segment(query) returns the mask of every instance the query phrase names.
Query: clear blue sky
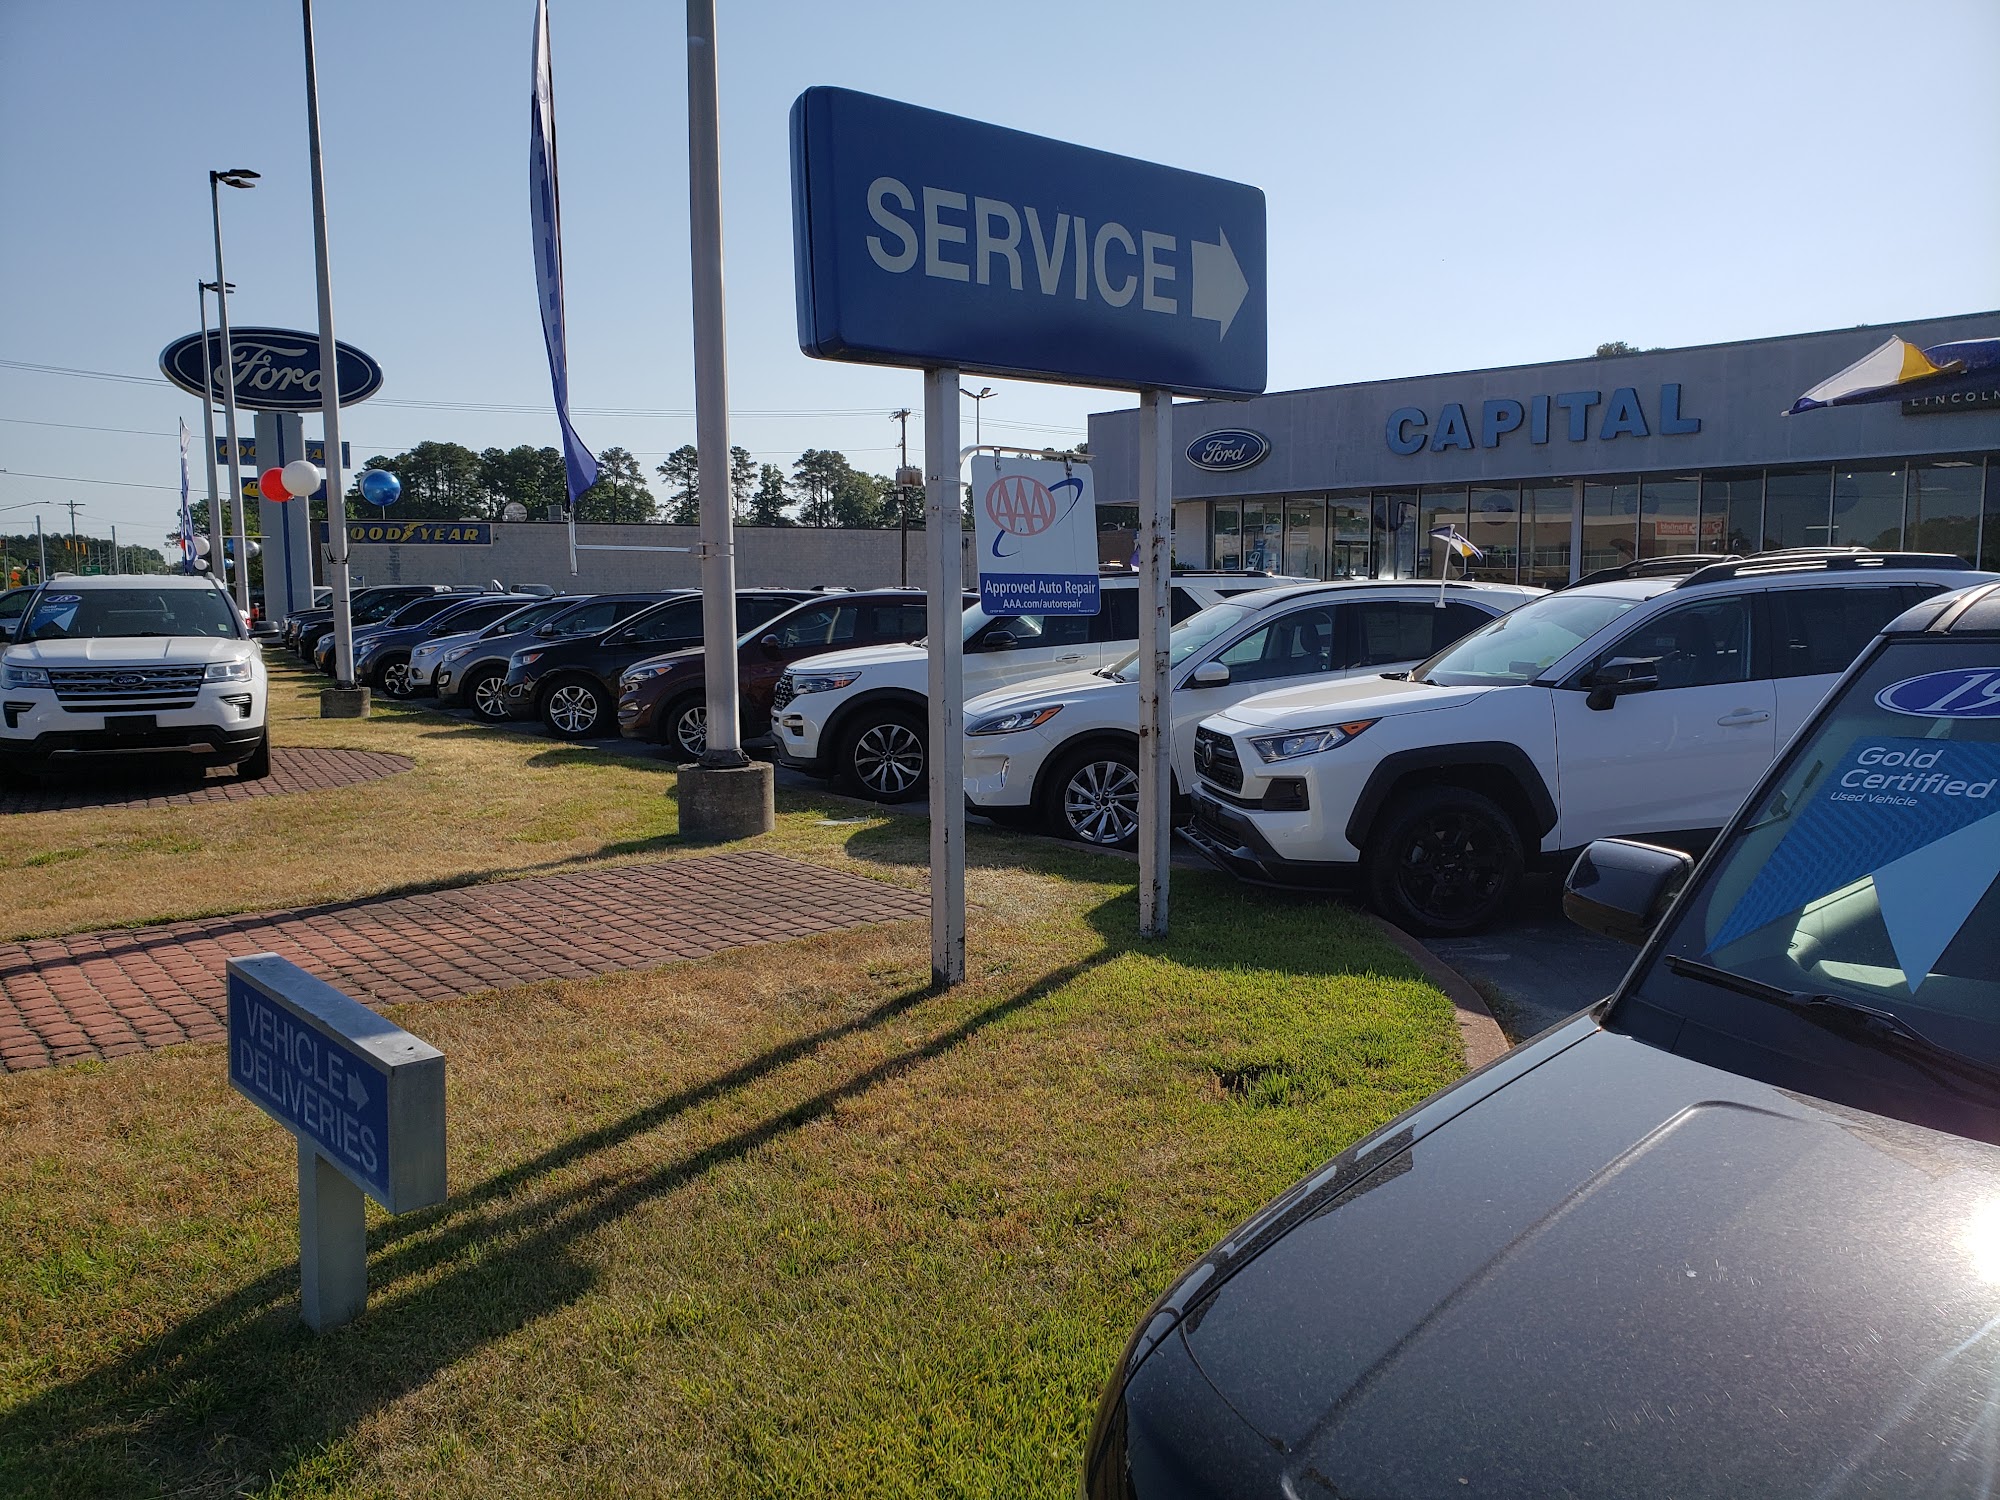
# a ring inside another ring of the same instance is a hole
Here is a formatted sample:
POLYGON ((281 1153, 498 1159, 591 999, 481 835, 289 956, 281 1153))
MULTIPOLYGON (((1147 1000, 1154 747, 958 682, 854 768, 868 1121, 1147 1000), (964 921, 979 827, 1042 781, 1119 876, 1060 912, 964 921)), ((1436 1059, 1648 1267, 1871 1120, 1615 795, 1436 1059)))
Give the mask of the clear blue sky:
MULTIPOLYGON (((878 473, 893 467, 891 408, 921 403, 916 374, 813 362, 797 352, 791 279, 786 111, 803 87, 832 82, 1261 185, 1270 202, 1272 389, 1576 356, 1607 339, 1676 346, 2000 307, 2000 7, 1991 0, 1801 0, 1651 6, 1020 0, 1006 6, 722 0, 720 50, 733 440, 780 464, 807 447, 836 447, 878 473)), ((205 171, 250 165, 265 181, 223 203, 238 322, 316 327, 298 7, 279 0, 0 0, 0 359, 149 376, 165 343, 195 328, 195 281, 213 273, 205 171)), ((480 447, 557 441, 535 308, 526 206, 531 0, 321 0, 318 31, 338 333, 380 359, 385 389, 343 417, 357 459, 433 437, 480 447)), ((683 11, 669 0, 552 0, 575 422, 592 447, 627 446, 651 464, 693 436, 692 416, 601 415, 691 408, 683 11)), ((172 486, 177 417, 199 430, 199 404, 167 387, 0 371, 0 530, 77 499, 90 529, 157 541, 175 513, 170 491, 25 479, 23 473, 172 486)), ((1079 438, 1087 412, 1125 403, 1118 395, 997 381, 988 434, 1035 444, 1079 438)))

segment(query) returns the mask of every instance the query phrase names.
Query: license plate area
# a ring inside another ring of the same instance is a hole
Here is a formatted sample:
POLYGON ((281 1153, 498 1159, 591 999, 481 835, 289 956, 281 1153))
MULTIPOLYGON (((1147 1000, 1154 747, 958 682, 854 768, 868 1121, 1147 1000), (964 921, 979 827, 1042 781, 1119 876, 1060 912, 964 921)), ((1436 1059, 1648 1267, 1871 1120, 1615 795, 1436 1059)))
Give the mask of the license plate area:
POLYGON ((158 727, 157 715, 151 714, 106 715, 104 726, 106 734, 115 737, 135 737, 156 732, 158 727))

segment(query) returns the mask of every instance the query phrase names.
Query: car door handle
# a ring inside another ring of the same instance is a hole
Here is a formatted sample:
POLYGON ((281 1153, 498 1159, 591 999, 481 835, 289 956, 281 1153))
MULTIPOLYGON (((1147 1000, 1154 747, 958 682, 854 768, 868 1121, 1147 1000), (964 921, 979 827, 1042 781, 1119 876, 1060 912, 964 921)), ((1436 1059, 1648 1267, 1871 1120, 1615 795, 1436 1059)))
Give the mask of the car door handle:
POLYGON ((1081 653, 1072 653, 1070 654, 1060 655, 1054 658, 1055 662, 1060 663, 1072 663, 1081 661, 1083 659, 1081 653))
POLYGON ((1739 709, 1719 718, 1716 722, 1719 727, 1740 727, 1753 725, 1767 721, 1772 717, 1769 711, 1746 709, 1739 709))

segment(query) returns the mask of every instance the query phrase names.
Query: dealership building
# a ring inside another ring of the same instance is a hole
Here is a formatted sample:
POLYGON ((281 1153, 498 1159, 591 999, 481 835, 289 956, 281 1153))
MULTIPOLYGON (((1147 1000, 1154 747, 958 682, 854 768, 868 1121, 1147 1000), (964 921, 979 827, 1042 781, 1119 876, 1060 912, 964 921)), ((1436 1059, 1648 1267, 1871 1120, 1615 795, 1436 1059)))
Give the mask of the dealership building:
MULTIPOLYGON (((1802 394, 1898 335, 1917 347, 2000 336, 2000 311, 1740 342, 1273 393, 1242 402, 1194 401, 1174 406, 1173 547, 1177 567, 1258 568, 1317 577, 1436 578, 1447 557, 1430 533, 1453 525, 1484 554, 1465 566, 1474 577, 1556 586, 1602 567, 1664 555, 1850 544, 1956 554, 2000 571, 2000 381, 1946 395, 1784 414, 1802 394)), ((1090 417, 1090 449, 1101 526, 1111 532, 1137 526, 1138 412, 1128 409, 1090 417)))

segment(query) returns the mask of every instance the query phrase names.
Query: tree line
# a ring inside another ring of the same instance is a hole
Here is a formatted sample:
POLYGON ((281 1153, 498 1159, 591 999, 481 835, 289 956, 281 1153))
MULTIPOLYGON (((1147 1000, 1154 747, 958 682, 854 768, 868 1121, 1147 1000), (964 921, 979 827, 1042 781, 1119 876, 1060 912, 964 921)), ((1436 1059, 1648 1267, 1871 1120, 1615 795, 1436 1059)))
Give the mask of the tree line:
MULTIPOLYGON (((509 504, 520 504, 534 521, 561 514, 566 489, 563 456, 557 448, 526 445, 477 452, 457 443, 425 441, 400 454, 371 456, 363 467, 393 471, 403 484, 400 499, 381 513, 393 519, 504 519, 509 504)), ((741 446, 731 448, 727 482, 734 519, 742 525, 868 528, 895 527, 903 520, 893 479, 856 469, 840 451, 808 449, 786 468, 758 461, 741 446)), ((666 493, 656 494, 639 459, 620 446, 598 453, 599 479, 579 498, 575 517, 582 522, 698 524, 702 479, 697 449, 685 444, 653 468, 666 493)), ((376 508, 361 499, 358 474, 348 493, 349 515, 376 513, 376 508)), ((923 496, 913 489, 904 497, 910 525, 922 525, 923 496)))

